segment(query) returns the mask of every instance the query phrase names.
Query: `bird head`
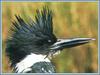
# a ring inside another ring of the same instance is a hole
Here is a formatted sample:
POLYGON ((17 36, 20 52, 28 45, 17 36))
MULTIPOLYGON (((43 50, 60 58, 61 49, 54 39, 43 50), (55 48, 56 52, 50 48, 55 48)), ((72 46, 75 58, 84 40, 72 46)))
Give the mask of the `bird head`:
POLYGON ((16 16, 17 21, 11 22, 14 24, 11 27, 10 31, 11 35, 11 36, 8 37, 7 41, 7 45, 6 50, 7 54, 9 57, 12 63, 12 65, 17 64, 15 63, 19 62, 27 56, 25 55, 28 55, 32 53, 39 55, 41 54, 42 55, 46 55, 47 58, 49 56, 47 55, 52 55, 56 53, 58 51, 60 51, 64 49, 65 48, 69 48, 81 45, 87 43, 91 40, 95 40, 91 38, 78 38, 66 39, 68 38, 64 39, 61 39, 56 37, 53 32, 53 14, 52 10, 49 9, 45 7, 41 10, 38 10, 37 8, 36 13, 38 14, 36 14, 34 22, 31 18, 28 22, 28 23, 24 21, 21 17, 22 16, 16 16))

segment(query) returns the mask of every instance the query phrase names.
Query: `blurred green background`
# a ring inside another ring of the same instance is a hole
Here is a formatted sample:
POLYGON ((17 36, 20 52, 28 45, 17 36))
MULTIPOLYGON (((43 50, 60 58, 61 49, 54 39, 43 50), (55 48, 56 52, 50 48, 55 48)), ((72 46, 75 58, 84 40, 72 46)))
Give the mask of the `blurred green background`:
POLYGON ((13 21, 15 18, 15 14, 20 15, 27 21, 29 18, 30 17, 34 19, 35 14, 37 13, 35 11, 38 7, 38 9, 42 9, 42 7, 46 5, 51 9, 53 10, 54 14, 53 22, 54 32, 57 37, 63 38, 82 37, 92 37, 96 39, 96 41, 92 41, 91 43, 84 45, 68 49, 64 49, 61 53, 62 54, 56 55, 58 56, 53 57, 52 61, 56 67, 56 71, 59 73, 75 73, 82 72, 80 73, 87 72, 98 72, 98 3, 96 2, 3 2, 2 5, 2 21, 3 27, 2 25, 3 30, 2 31, 3 37, 2 41, 3 41, 3 61, 3 68, 2 68, 4 73, 8 73, 11 72, 11 68, 8 66, 10 66, 8 60, 10 60, 6 57, 5 52, 6 43, 5 42, 7 38, 8 34, 8 30, 10 29, 11 21, 13 21))

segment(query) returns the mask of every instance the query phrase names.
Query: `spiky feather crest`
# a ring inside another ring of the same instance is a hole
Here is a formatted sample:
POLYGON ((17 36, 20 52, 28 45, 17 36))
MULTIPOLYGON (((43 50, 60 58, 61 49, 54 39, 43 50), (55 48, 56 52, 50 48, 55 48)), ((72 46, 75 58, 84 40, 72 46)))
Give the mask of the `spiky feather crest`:
POLYGON ((47 54, 49 52, 48 47, 54 43, 55 43, 57 39, 56 38, 54 34, 53 33, 53 29, 52 25, 53 25, 52 19, 53 15, 52 16, 52 11, 50 10, 46 7, 44 7, 40 12, 37 8, 36 12, 37 14, 35 17, 35 21, 31 20, 34 21, 30 23, 30 20, 29 23, 26 23, 20 16, 16 16, 17 21, 14 21, 12 27, 11 25, 11 29, 10 30, 12 34, 11 34, 10 38, 7 39, 7 43, 6 52, 10 59, 12 63, 12 66, 24 58, 26 58, 24 57, 32 52, 38 54, 47 54), (46 49, 48 50, 45 50, 46 49))
POLYGON ((37 32, 37 31, 45 34, 49 34, 48 35, 53 33, 53 26, 52 28, 53 22, 52 21, 53 15, 52 11, 47 8, 49 7, 44 7, 43 10, 39 11, 37 8, 36 12, 37 14, 35 16, 35 21, 34 21, 31 19, 32 22, 31 23, 29 22, 30 23, 25 23, 25 21, 19 16, 15 15, 17 20, 17 21, 12 22, 13 24, 12 28, 11 26, 11 31, 13 31, 13 33, 16 32, 14 33, 19 32, 37 32), (18 31, 21 30, 23 31, 18 31))

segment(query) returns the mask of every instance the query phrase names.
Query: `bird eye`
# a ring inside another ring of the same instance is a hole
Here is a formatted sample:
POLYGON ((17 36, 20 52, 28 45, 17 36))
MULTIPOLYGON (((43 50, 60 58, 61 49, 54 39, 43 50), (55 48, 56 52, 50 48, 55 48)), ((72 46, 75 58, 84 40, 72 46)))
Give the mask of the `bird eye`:
POLYGON ((51 42, 51 40, 48 40, 48 42, 51 42))

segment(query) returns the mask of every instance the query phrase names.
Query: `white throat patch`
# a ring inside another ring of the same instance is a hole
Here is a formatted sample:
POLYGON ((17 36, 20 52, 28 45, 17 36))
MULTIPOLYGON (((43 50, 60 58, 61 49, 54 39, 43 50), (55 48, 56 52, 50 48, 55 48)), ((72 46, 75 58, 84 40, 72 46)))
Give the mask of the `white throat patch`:
POLYGON ((37 54, 34 54, 32 53, 31 54, 26 56, 22 61, 16 64, 16 67, 15 68, 16 68, 16 71, 18 73, 24 72, 24 70, 25 70, 25 73, 27 69, 29 70, 29 69, 32 70, 30 69, 31 66, 34 65, 35 63, 37 63, 37 62, 41 62, 41 61, 43 62, 44 60, 45 62, 50 62, 50 60, 48 58, 45 58, 46 56, 45 55, 37 55, 37 54), (26 70, 25 69, 26 69, 26 70))

